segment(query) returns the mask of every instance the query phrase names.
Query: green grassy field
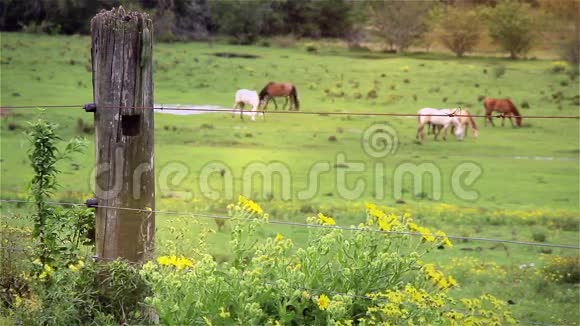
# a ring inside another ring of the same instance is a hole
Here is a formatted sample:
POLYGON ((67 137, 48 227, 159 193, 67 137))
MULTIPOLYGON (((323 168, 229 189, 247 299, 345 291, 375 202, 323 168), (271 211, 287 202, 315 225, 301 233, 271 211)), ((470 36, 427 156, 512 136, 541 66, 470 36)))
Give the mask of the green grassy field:
MULTIPOLYGON (((483 126, 483 118, 477 118, 481 136, 475 140, 470 134, 462 143, 456 140, 415 142, 416 118, 390 117, 267 114, 266 120, 242 121, 227 114, 177 116, 159 113, 155 117, 155 161, 157 173, 157 208, 162 210, 221 213, 253 179, 248 196, 258 201, 277 220, 304 221, 305 217, 320 211, 334 215, 341 226, 363 222, 365 201, 412 212, 424 224, 444 230, 451 235, 485 237, 536 242, 535 233, 545 234, 545 242, 578 245, 580 121, 571 119, 525 119, 523 128, 483 126), (394 131, 398 150, 384 157, 374 159, 363 149, 362 138, 373 124, 389 125, 394 131), (289 183, 275 179, 272 190, 263 191, 261 182, 244 173, 250 165, 278 162, 288 171, 289 183), (344 157, 346 166, 365 165, 361 172, 349 172, 345 182, 351 189, 359 179, 366 185, 356 198, 345 198, 339 189, 338 156, 344 157), (416 189, 409 176, 397 180, 397 170, 428 163, 440 180, 425 178, 423 189, 416 189), (473 200, 454 190, 453 175, 466 166, 481 173, 464 187, 477 193, 473 200), (298 193, 311 185, 309 172, 314 164, 329 166, 330 171, 319 175, 316 194, 300 201, 298 193), (210 171, 209 186, 218 190, 218 199, 210 199, 202 177, 210 171), (234 199, 226 197, 223 180, 232 177, 234 199), (223 179, 217 171, 207 165, 218 161, 228 174, 223 179), (437 211, 438 203, 450 204, 457 209, 437 211), (386 168, 383 176, 375 172, 376 163, 386 168), (289 187, 290 199, 283 198, 282 186, 289 187), (399 198, 407 204, 395 204, 399 198), (441 185, 440 193, 433 185, 441 185)), ((240 88, 260 89, 270 80, 291 81, 298 86, 302 112, 359 112, 416 113, 421 107, 468 107, 475 115, 484 113, 479 96, 512 98, 523 115, 578 115, 578 84, 549 60, 511 60, 496 58, 474 57, 459 59, 445 54, 423 53, 398 56, 383 53, 353 52, 330 45, 310 54, 301 43, 292 48, 242 47, 219 44, 191 43, 183 44, 156 44, 154 52, 155 103, 232 106, 235 91, 240 88), (230 52, 256 55, 255 59, 216 57, 216 52, 230 52), (374 89, 378 97, 367 96, 374 89), (530 108, 521 108, 524 101, 530 108)), ((454 266, 453 259, 477 259, 484 272, 474 277, 468 266, 456 267, 462 287, 458 290, 470 294, 490 292, 506 300, 514 299, 516 316, 524 320, 564 324, 578 323, 578 286, 540 282, 519 265, 533 263, 540 267, 550 254, 578 256, 578 250, 554 249, 510 245, 502 246, 472 241, 457 244, 453 249, 432 253, 428 258, 445 266, 454 266)), ((89 38, 3 33, 1 37, 1 105, 68 105, 92 102, 89 38)), ((22 198, 31 175, 26 156, 28 142, 23 132, 28 122, 40 116, 32 109, 11 109, 1 118, 1 198, 22 198)), ((94 164, 94 135, 87 134, 88 149, 62 166, 61 191, 56 197, 61 200, 84 201, 91 193, 91 169, 94 164)), ((79 134, 78 119, 90 125, 93 117, 79 109, 46 109, 45 118, 60 125, 59 132, 65 140, 79 134)), ((191 240, 198 231, 187 219, 157 214, 159 244, 179 242, 170 227, 180 225, 191 240)), ((210 239, 217 257, 228 258, 227 234, 218 232, 210 239)), ((299 241, 306 236, 304 228, 269 227, 263 235, 282 233, 299 241)), ((2 205, 2 215, 24 211, 14 206, 2 205)))

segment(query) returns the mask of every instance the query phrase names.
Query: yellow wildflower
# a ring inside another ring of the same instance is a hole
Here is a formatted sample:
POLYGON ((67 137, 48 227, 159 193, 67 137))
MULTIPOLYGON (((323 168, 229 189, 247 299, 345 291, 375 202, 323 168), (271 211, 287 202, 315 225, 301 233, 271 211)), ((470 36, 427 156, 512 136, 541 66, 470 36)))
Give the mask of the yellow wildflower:
POLYGON ((16 295, 15 298, 14 306, 16 307, 20 307, 21 306, 23 302, 22 298, 18 295, 16 295))
POLYGON ((275 238, 275 241, 282 241, 284 238, 284 236, 279 233, 278 232, 275 238))
POLYGON ((39 275, 39 279, 43 279, 51 275, 54 271, 54 269, 50 266, 47 264, 45 264, 43 268, 43 272, 39 275))
POLYGON ((188 267, 192 268, 194 265, 193 261, 190 260, 182 256, 178 257, 174 255, 170 256, 161 256, 157 258, 157 261, 160 265, 165 266, 173 266, 180 270, 185 268, 188 267))
POLYGON ((221 318, 225 318, 223 319, 230 317, 230 313, 226 311, 224 307, 221 307, 220 310, 220 314, 219 314, 221 318))
POLYGON ((264 212, 260 205, 253 201, 248 199, 244 196, 240 195, 239 198, 238 204, 242 207, 242 209, 250 213, 255 213, 260 216, 264 216, 264 212))
POLYGON ((320 213, 318 215, 319 220, 322 225, 336 225, 336 224, 335 220, 331 217, 325 216, 324 214, 320 213))
POLYGON ((435 237, 428 228, 423 227, 418 225, 413 222, 409 222, 408 225, 410 230, 414 232, 418 232, 422 235, 424 240, 428 242, 432 242, 435 241, 435 237))
POLYGON ((451 242, 444 232, 442 231, 438 231, 434 234, 437 236, 441 238, 444 245, 451 247, 453 246, 451 242))
POLYGON ((326 310, 328 307, 330 303, 330 301, 328 297, 324 294, 322 294, 321 296, 320 294, 318 301, 318 305, 321 310, 326 310))

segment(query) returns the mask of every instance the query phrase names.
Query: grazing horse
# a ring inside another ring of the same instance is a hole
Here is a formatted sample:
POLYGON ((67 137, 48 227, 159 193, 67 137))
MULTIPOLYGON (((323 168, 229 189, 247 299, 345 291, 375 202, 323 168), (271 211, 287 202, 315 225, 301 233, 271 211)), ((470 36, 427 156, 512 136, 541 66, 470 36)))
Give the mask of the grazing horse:
POLYGON ((448 116, 456 112, 456 110, 446 109, 422 108, 418 113, 418 120, 419 126, 418 126, 416 138, 422 141, 424 138, 424 134, 423 130, 426 124, 441 126, 441 128, 436 128, 435 139, 436 140, 442 128, 443 131, 443 139, 446 140, 447 131, 449 127, 454 126, 455 128, 455 135, 457 139, 462 140, 464 135, 464 128, 458 117, 448 116))
POLYGON ((290 110, 299 110, 299 102, 298 98, 297 89, 293 84, 289 83, 270 82, 259 92, 259 100, 264 102, 264 109, 271 99, 274 103, 276 110, 278 109, 277 104, 274 97, 285 97, 286 101, 284 105, 283 109, 285 109, 288 103, 288 99, 290 99, 290 110))
POLYGON ((500 99, 486 98, 483 103, 486 111, 485 124, 486 126, 488 121, 494 126, 492 119, 492 112, 496 111, 497 112, 501 113, 502 121, 502 126, 504 126, 505 119, 506 115, 509 119, 513 128, 514 124, 511 118, 515 116, 516 124, 519 128, 522 124, 522 118, 519 112, 515 106, 510 99, 500 99))
MULTIPOLYGON (((478 138, 478 129, 474 119, 470 112, 466 109, 459 108, 455 112, 456 117, 458 118, 460 122, 464 127, 464 133, 466 137, 468 133, 469 126, 473 127, 472 128, 473 137, 478 138)), ((435 125, 427 122, 428 126, 428 130, 427 134, 435 134, 435 130, 436 128, 440 130, 443 126, 441 125, 435 125)), ((451 131, 453 132, 456 126, 451 125, 451 131)))
MULTIPOLYGON (((258 95, 256 91, 244 89, 241 89, 236 92, 235 97, 234 110, 240 109, 240 116, 243 121, 243 111, 245 104, 252 106, 252 120, 255 121, 256 119, 257 111, 260 105, 260 100, 258 95)), ((263 111, 262 114, 265 118, 263 111)))

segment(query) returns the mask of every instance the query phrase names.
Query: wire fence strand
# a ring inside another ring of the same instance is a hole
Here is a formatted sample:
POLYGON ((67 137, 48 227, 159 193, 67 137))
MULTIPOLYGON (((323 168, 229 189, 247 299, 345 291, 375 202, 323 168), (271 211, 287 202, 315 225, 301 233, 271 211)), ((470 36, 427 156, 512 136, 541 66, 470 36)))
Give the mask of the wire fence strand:
MULTIPOLYGON (((457 114, 453 113, 449 114, 429 114, 407 113, 370 112, 334 111, 289 111, 279 110, 272 111, 264 110, 248 111, 245 112, 265 113, 272 114, 316 115, 325 116, 337 115, 342 116, 348 115, 353 116, 381 116, 404 117, 435 116, 460 117, 507 118, 542 119, 580 119, 580 115, 507 115, 503 114, 487 115, 475 115, 457 114)), ((162 111, 181 111, 206 112, 239 113, 244 111, 238 109, 220 108, 197 108, 169 107, 162 105, 153 107, 145 106, 104 106, 105 108, 122 109, 152 109, 162 111)), ((47 108, 82 108, 84 105, 46 105, 42 106, 36 105, 24 105, 18 106, 14 105, 2 106, 2 109, 24 109, 47 108)))
MULTIPOLYGON (((405 231, 379 230, 375 229, 334 225, 325 225, 294 222, 268 219, 268 224, 294 226, 298 227, 313 228, 336 229, 348 231, 402 235, 419 236, 423 237, 425 234, 419 232, 405 231)), ((568 249, 580 250, 580 246, 572 245, 537 242, 532 242, 492 238, 446 235, 447 238, 455 240, 462 240, 510 244, 528 246, 544 247, 568 249)), ((143 209, 139 208, 120 207, 103 205, 92 205, 91 207, 97 208, 121 210, 141 212, 146 213, 150 213, 174 215, 187 215, 195 217, 200 217, 214 219, 221 219, 226 220, 232 218, 228 216, 203 213, 156 210, 143 209)), ((84 204, 65 202, 46 202, 46 204, 68 206, 87 206, 84 204)), ((0 202, 22 203, 33 204, 33 201, 6 199, 0 199, 0 202)), ((433 233, 428 235, 438 238, 442 237, 433 233)))

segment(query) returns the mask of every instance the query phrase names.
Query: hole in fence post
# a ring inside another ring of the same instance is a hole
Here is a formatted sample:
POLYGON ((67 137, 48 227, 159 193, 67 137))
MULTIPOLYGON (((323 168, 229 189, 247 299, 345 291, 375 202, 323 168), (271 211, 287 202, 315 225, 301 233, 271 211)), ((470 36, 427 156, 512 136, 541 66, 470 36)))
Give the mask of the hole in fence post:
POLYGON ((141 119, 141 115, 122 115, 121 123, 122 131, 123 136, 136 136, 138 135, 140 131, 141 119))

